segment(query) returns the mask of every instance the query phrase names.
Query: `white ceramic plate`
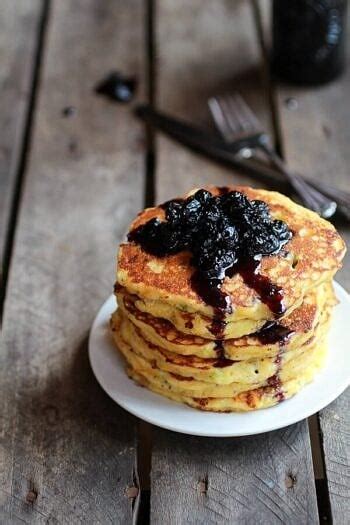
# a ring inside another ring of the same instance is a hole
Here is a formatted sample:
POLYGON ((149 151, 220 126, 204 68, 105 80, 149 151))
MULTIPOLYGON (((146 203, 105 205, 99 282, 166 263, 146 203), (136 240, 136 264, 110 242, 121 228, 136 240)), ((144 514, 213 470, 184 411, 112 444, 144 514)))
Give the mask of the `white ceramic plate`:
POLYGON ((187 434, 215 437, 244 436, 275 430, 297 422, 317 412, 337 398, 350 384, 350 361, 349 357, 350 339, 350 296, 338 283, 334 283, 336 294, 340 302, 335 308, 329 341, 329 351, 327 364, 312 383, 303 388, 300 393, 274 407, 246 413, 217 413, 205 412, 174 402, 137 385, 126 375, 124 362, 114 346, 109 330, 109 317, 116 307, 115 297, 113 295, 103 304, 92 325, 89 342, 89 355, 92 368, 99 383, 109 396, 126 410, 144 420, 160 427, 187 434))

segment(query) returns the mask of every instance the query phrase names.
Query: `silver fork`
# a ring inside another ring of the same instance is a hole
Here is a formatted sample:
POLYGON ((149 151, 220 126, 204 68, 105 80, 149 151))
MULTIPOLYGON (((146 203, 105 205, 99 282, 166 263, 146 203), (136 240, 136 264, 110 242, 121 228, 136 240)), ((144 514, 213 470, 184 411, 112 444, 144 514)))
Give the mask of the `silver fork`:
POLYGON ((241 140, 243 146, 246 140, 246 148, 259 149, 269 158, 272 163, 288 180, 298 195, 303 204, 325 218, 331 217, 335 212, 337 208, 337 204, 309 184, 299 175, 290 171, 286 164, 282 159, 274 150, 270 143, 268 134, 264 131, 262 126, 258 119, 251 109, 240 95, 236 94, 210 98, 208 102, 210 110, 216 125, 225 140, 229 143, 241 140))

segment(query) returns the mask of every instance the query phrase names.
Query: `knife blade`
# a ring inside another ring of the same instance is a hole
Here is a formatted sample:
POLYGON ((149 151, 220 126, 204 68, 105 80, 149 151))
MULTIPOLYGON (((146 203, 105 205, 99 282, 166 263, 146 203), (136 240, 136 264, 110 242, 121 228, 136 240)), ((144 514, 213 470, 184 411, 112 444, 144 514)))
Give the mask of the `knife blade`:
POLYGON ((238 140, 229 144, 219 137, 214 134, 154 109, 148 105, 138 105, 135 110, 136 116, 154 128, 162 132, 171 138, 192 150, 202 154, 225 165, 260 179, 269 185, 271 185, 283 191, 290 191, 290 187, 288 183, 282 179, 277 171, 263 164, 252 159, 244 159, 239 156, 239 151, 252 145, 244 140, 238 140))
MULTIPOLYGON (((138 105, 135 110, 135 114, 146 123, 176 141, 190 149, 224 165, 235 169, 263 182, 270 187, 288 194, 293 193, 293 189, 286 179, 283 179, 278 171, 262 161, 258 161, 253 158, 245 159, 238 155, 242 148, 252 147, 252 137, 249 137, 249 143, 243 140, 239 140, 228 143, 214 134, 154 109, 149 105, 138 105)), ((350 221, 350 194, 322 183, 322 190, 338 203, 338 210, 350 221)), ((310 184, 317 188, 321 186, 321 182, 307 179, 310 184)))

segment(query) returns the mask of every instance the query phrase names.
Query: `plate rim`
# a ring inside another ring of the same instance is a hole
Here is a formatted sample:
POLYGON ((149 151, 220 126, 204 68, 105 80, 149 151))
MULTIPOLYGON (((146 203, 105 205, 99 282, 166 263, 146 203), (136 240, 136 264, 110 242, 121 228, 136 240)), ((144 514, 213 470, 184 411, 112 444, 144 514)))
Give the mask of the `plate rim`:
MULTIPOLYGON (((185 428, 162 423, 157 418, 143 414, 139 411, 130 406, 122 400, 117 400, 115 397, 104 384, 102 379, 99 374, 95 369, 94 360, 94 352, 93 339, 97 330, 100 326, 102 322, 100 318, 108 303, 116 299, 113 293, 102 303, 95 316, 90 330, 88 342, 88 353, 90 365, 96 380, 100 386, 111 399, 125 410, 134 416, 158 427, 178 433, 203 437, 240 437, 256 435, 281 429, 301 421, 317 413, 338 398, 348 387, 350 383, 350 373, 346 383, 345 380, 332 390, 332 395, 325 405, 321 398, 319 403, 313 403, 309 410, 305 410, 300 418, 296 418, 292 416, 289 419, 281 418, 279 422, 265 426, 260 430, 256 430, 240 432, 230 430, 217 432, 219 430, 208 431, 208 429, 201 431, 186 430, 185 428)), ((278 405, 267 408, 249 412, 236 412, 224 413, 199 411, 195 408, 169 399, 147 389, 147 392, 155 396, 155 403, 157 397, 170 403, 174 403, 178 409, 192 410, 194 414, 206 415, 210 417, 220 418, 224 418, 228 416, 234 417, 235 415, 244 416, 251 416, 257 413, 263 413, 282 406, 287 408, 290 401, 291 403, 298 394, 278 405)), ((340 304, 346 304, 350 310, 350 294, 337 281, 333 281, 335 292, 340 304)), ((139 387, 132 379, 128 378, 124 370, 126 378, 135 386, 139 387)), ((311 383, 302 388, 302 390, 313 384, 311 383)), ((110 343, 111 349, 113 344, 111 339, 110 343)), ((326 370, 328 360, 323 370, 326 370)))

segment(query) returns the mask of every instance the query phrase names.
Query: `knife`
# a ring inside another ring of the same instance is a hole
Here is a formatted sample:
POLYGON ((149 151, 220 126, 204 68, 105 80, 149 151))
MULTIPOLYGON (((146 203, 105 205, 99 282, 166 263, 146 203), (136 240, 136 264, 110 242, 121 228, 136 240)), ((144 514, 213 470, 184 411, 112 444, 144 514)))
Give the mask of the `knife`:
MULTIPOLYGON (((251 158, 247 159, 242 158, 238 153, 244 148, 253 148, 254 136, 249 138, 249 143, 243 139, 228 143, 216 135, 208 131, 203 130, 193 125, 156 110, 149 105, 138 105, 135 110, 135 115, 149 125, 160 131, 188 148, 219 162, 224 165, 235 169, 262 181, 266 184, 280 191, 287 193, 292 193, 293 189, 289 183, 281 177, 279 172, 265 163, 255 160, 251 158)), ((338 208, 347 219, 350 220, 350 206, 349 201, 350 197, 349 193, 323 184, 323 190, 338 202, 338 208)), ((308 179, 309 183, 316 186, 321 184, 308 179)))
POLYGON ((145 122, 188 148, 204 155, 225 165, 244 172, 249 175, 263 179, 265 183, 286 191, 292 189, 287 182, 281 179, 277 171, 269 167, 261 162, 257 162, 252 159, 245 159, 239 156, 239 152, 244 148, 249 148, 253 146, 250 139, 249 145, 244 139, 228 144, 218 136, 208 131, 203 130, 195 126, 156 110, 148 105, 138 105, 135 110, 135 115, 145 122))

